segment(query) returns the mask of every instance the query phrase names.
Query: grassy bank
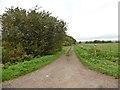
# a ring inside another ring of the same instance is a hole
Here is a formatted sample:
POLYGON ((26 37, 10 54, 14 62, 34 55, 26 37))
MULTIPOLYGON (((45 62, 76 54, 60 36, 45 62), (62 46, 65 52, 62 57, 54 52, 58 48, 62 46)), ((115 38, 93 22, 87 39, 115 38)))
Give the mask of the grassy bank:
POLYGON ((93 69, 99 72, 109 75, 114 76, 116 78, 120 78, 120 74, 118 72, 118 64, 116 62, 112 62, 112 60, 106 60, 104 59, 102 60, 103 57, 102 57, 98 55, 99 56, 94 56, 88 48, 84 48, 79 46, 75 46, 74 48, 75 52, 82 63, 88 67, 88 68, 93 69))
POLYGON ((2 47, 0 45, 0 63, 2 59, 1 60, 2 56, 2 47))
POLYGON ((19 63, 8 66, 9 65, 5 65, 2 70, 2 80, 3 82, 8 80, 13 79, 26 74, 34 71, 43 67, 52 62, 58 58, 66 51, 67 47, 64 47, 62 51, 55 53, 57 54, 44 56, 42 57, 38 57, 33 59, 29 61, 19 62, 19 63))

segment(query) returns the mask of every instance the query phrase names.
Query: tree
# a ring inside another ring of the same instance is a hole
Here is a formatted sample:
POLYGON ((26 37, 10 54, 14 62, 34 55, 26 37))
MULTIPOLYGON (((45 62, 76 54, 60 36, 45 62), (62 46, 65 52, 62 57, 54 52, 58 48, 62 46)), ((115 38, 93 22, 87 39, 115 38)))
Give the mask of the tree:
POLYGON ((6 9, 8 10, 2 15, 2 32, 3 40, 2 38, 3 46, 2 44, 3 50, 3 63, 11 62, 12 63, 19 61, 22 61, 26 59, 30 60, 33 57, 40 55, 45 55, 52 54, 62 49, 63 42, 66 35, 67 25, 63 20, 60 20, 56 17, 52 16, 50 12, 47 12, 44 10, 40 12, 37 12, 36 6, 34 10, 25 11, 27 10, 23 9, 17 7, 17 8, 13 9, 15 8, 6 9))
POLYGON ((68 46, 74 44, 76 44, 76 40, 71 36, 66 35, 65 38, 63 45, 68 46))

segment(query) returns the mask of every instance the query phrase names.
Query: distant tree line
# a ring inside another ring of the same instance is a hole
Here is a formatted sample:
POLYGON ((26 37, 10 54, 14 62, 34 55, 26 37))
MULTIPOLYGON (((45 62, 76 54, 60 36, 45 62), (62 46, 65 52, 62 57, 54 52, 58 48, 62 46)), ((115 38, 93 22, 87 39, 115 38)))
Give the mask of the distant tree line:
POLYGON ((74 40, 72 41, 73 38, 69 36, 66 35, 67 25, 67 23, 62 20, 60 20, 56 17, 52 16, 50 12, 46 12, 45 10, 38 12, 36 11, 38 10, 36 6, 35 9, 26 11, 25 9, 19 8, 18 7, 16 8, 10 7, 12 8, 8 8, 4 14, 2 16, 2 55, 2 62, 4 63, 11 62, 9 63, 14 63, 20 61, 29 60, 39 55, 40 56, 52 54, 56 53, 56 52, 61 50, 63 45, 66 45, 67 39, 69 43, 74 43, 74 40), (66 39, 66 43, 65 41, 66 39))
MULTIPOLYGON (((86 41, 83 43, 119 43, 120 41, 115 41, 107 40, 109 41, 101 40, 95 40, 93 41, 86 41)), ((80 41, 79 40, 79 44, 84 42, 80 41)))

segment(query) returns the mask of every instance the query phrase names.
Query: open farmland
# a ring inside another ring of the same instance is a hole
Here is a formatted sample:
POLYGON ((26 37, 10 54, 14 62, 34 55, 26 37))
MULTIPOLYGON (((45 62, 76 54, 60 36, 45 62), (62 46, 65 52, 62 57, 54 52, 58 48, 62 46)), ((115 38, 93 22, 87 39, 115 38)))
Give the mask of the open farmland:
MULTIPOLYGON (((105 44, 95 44, 96 46, 95 45, 96 52, 96 56, 100 58, 98 59, 107 60, 118 63, 118 56, 120 52, 118 52, 118 43, 107 43, 105 44)), ((85 49, 89 50, 91 53, 92 54, 94 55, 95 54, 94 51, 94 44, 83 44, 79 45, 81 46, 85 49)))
POLYGON ((77 46, 75 46, 75 51, 79 59, 86 65, 90 68, 103 73, 113 76, 116 78, 119 78, 120 76, 119 74, 118 76, 118 59, 119 61, 118 54, 119 56, 118 47, 118 43, 111 43, 109 44, 96 44, 96 46, 93 45, 95 44, 81 44, 77 46))

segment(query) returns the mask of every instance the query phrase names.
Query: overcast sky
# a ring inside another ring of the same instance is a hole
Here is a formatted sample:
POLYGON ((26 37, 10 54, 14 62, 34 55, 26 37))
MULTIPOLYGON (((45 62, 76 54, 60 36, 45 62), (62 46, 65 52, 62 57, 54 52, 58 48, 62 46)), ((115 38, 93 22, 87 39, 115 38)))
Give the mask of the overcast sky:
POLYGON ((0 0, 0 14, 1 14, 6 10, 5 7, 10 8, 11 6, 23 8, 28 10, 28 9, 33 7, 37 5, 43 7, 39 10, 44 10, 52 12, 52 15, 56 17, 58 16, 60 20, 61 19, 62 19, 70 24, 68 24, 68 29, 67 33, 75 38, 77 41, 92 40, 98 39, 103 40, 113 40, 118 39, 118 1, 120 1, 120 0, 0 0))

